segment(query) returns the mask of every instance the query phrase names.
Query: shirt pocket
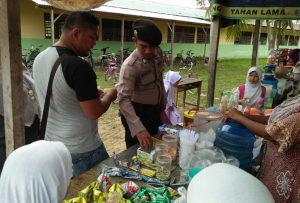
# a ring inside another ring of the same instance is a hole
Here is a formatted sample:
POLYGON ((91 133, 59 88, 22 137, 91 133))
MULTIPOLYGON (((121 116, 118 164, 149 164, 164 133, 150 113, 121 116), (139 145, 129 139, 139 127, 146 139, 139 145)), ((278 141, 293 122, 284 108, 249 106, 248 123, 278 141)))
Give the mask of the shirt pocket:
POLYGON ((146 86, 151 84, 154 83, 155 83, 155 77, 151 70, 149 70, 141 74, 140 79, 140 83, 142 86, 146 86))

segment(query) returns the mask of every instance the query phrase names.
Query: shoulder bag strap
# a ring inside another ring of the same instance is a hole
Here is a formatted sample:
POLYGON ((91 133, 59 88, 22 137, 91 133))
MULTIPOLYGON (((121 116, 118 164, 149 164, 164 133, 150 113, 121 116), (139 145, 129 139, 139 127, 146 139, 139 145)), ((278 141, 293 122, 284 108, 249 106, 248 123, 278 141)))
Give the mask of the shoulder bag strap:
POLYGON ((62 61, 65 56, 65 54, 64 54, 58 58, 55 62, 52 68, 49 79, 46 95, 44 107, 42 114, 42 118, 40 127, 39 138, 43 140, 45 136, 45 134, 47 123, 49 108, 50 103, 50 99, 52 92, 52 86, 54 77, 57 70, 62 61))

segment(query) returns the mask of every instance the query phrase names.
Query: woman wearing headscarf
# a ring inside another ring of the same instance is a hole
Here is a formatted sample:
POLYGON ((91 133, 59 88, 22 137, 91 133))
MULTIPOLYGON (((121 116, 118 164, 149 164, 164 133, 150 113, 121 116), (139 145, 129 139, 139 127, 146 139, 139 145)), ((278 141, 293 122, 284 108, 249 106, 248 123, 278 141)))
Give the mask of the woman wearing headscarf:
POLYGON ((241 123, 242 124, 258 136, 265 138, 267 141, 267 147, 265 156, 262 163, 260 180, 268 187, 276 202, 284 203, 285 202, 300 202, 300 125, 299 119, 300 115, 300 95, 296 96, 288 99, 275 108, 269 118, 262 116, 246 116, 234 109, 228 112, 225 119, 229 117, 241 123))
POLYGON ((296 64, 299 60, 300 54, 300 49, 293 49, 289 51, 287 61, 287 65, 290 66, 295 66, 296 64))
POLYGON ((255 107, 259 109, 263 107, 266 93, 266 89, 265 87, 261 85, 262 71, 257 67, 252 67, 247 71, 246 83, 241 85, 237 88, 237 92, 239 96, 239 104, 245 105, 246 106, 255 107))
POLYGON ((0 180, 0 192, 1 202, 10 203, 54 203, 61 202, 64 198, 66 194, 73 171, 72 168, 72 161, 70 153, 63 143, 59 142, 41 141, 36 141, 31 144, 18 148, 9 155, 4 165, 0 180))
POLYGON ((174 91, 174 87, 177 87, 180 81, 181 77, 179 73, 180 72, 168 71, 166 74, 164 81, 164 84, 167 95, 167 101, 166 108, 162 113, 162 122, 166 124, 176 125, 177 123, 181 122, 181 117, 174 103, 173 102, 174 91))

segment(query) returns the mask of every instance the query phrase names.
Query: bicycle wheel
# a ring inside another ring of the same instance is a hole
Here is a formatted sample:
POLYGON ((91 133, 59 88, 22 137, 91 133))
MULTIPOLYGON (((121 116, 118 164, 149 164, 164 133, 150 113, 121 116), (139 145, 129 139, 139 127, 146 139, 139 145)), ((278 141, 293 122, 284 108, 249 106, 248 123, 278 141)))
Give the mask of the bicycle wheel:
POLYGON ((190 66, 192 62, 192 58, 190 57, 186 57, 185 62, 186 65, 189 66, 190 66))
POLYGON ((178 57, 177 56, 174 60, 174 65, 177 66, 181 65, 183 62, 182 58, 178 57))

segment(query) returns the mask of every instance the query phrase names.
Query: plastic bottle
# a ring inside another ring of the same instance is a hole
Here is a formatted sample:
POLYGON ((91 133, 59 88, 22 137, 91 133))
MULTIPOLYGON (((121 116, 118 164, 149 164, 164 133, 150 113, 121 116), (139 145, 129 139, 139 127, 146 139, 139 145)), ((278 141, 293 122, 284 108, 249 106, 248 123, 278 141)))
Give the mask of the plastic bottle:
POLYGON ((223 95, 221 99, 220 105, 219 108, 221 113, 225 113, 227 110, 228 96, 227 95, 223 95))

